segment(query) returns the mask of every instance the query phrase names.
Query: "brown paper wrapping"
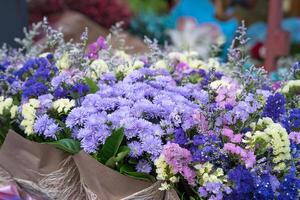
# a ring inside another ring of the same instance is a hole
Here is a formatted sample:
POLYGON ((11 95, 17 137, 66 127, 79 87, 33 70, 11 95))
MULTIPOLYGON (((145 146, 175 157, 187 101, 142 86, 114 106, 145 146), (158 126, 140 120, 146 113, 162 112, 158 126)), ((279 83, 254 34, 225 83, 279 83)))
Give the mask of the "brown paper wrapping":
POLYGON ((6 137, 5 141, 0 150, 0 167, 7 171, 20 186, 29 193, 39 193, 39 196, 43 195, 47 199, 76 199, 80 200, 84 199, 83 194, 80 189, 80 179, 78 171, 72 157, 68 154, 50 145, 33 142, 26 139, 10 130, 6 137))
POLYGON ((85 152, 82 151, 73 157, 76 164, 80 173, 81 179, 82 184, 85 190, 88 194, 86 199, 99 200, 121 200, 119 199, 128 200, 180 200, 174 190, 165 192, 158 190, 160 184, 159 182, 153 183, 137 180, 133 178, 123 175, 103 165, 96 160, 91 157, 85 152))

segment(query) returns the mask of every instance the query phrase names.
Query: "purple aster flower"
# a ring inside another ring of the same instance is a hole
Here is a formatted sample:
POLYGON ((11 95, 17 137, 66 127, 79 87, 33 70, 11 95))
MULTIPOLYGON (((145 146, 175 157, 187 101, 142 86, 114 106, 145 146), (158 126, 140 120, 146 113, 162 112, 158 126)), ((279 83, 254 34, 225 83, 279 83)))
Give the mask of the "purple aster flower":
POLYGON ((89 135, 85 137, 79 142, 81 143, 81 147, 88 153, 95 153, 97 151, 99 143, 98 142, 96 138, 92 135, 89 135))
POLYGON ((51 94, 44 94, 46 95, 42 95, 38 97, 38 99, 40 102, 40 108, 47 109, 51 108, 52 107, 52 103, 53 97, 51 94))
POLYGON ((207 197, 208 193, 205 189, 204 187, 199 187, 198 192, 201 198, 202 197, 207 197))
POLYGON ((66 90, 62 87, 57 87, 54 91, 53 95, 54 95, 55 98, 64 98, 68 96, 68 91, 66 90))
POLYGON ((130 153, 128 154, 132 157, 138 157, 142 155, 143 153, 142 145, 141 143, 137 141, 134 141, 130 143, 129 142, 128 146, 130 149, 130 153))
POLYGON ((137 173, 138 172, 140 172, 149 174, 151 172, 152 168, 150 164, 150 163, 145 160, 140 160, 136 166, 137 173))
POLYGON ((158 157, 160 155, 162 148, 162 143, 161 138, 153 136, 154 135, 148 135, 144 136, 146 137, 140 138, 142 142, 142 149, 146 152, 155 157, 158 157))
POLYGON ((44 94, 48 93, 48 88, 45 84, 38 82, 35 83, 28 87, 23 87, 23 92, 22 97, 23 99, 27 99, 31 97, 37 97, 44 94))
POLYGON ((72 109, 72 110, 67 117, 66 122, 66 126, 70 128, 71 128, 77 125, 83 125, 85 123, 87 116, 88 116, 85 108, 83 107, 80 107, 76 108, 72 109))
POLYGON ((47 114, 45 114, 40 117, 38 117, 34 125, 34 130, 37 134, 42 135, 43 135, 46 137, 50 137, 56 139, 56 135, 55 135, 60 129, 58 125, 56 124, 54 119, 50 118, 49 117, 47 114))

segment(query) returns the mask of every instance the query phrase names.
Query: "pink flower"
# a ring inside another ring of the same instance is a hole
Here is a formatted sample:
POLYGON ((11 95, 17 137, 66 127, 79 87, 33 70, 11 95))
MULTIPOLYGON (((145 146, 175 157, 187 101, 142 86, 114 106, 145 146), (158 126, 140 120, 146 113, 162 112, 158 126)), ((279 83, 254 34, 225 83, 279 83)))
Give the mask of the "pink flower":
POLYGON ((89 45, 88 46, 88 57, 92 59, 97 59, 98 57, 98 51, 100 51, 102 49, 107 49, 107 45, 104 37, 100 36, 99 36, 97 40, 89 45))
POLYGON ((173 170, 175 173, 179 173, 187 180, 189 184, 194 185, 195 183, 195 179, 196 173, 188 166, 191 164, 192 160, 192 156, 190 151, 184 148, 181 148, 178 144, 174 143, 168 143, 163 147, 162 156, 163 154, 168 165, 170 165, 173 170))
POLYGON ((236 143, 240 143, 242 139, 242 135, 240 134, 234 134, 232 130, 229 128, 228 127, 224 127, 222 132, 224 136, 225 136, 231 141, 229 142, 236 143))
POLYGON ((255 165, 256 161, 256 156, 255 156, 253 151, 248 151, 232 143, 225 143, 224 146, 224 150, 230 153, 239 155, 245 164, 246 168, 251 168, 255 165))
POLYGON ((176 67, 176 71, 181 73, 186 72, 190 70, 190 68, 188 64, 184 62, 179 62, 176 67))
POLYGON ((196 113, 192 115, 192 118, 197 122, 199 129, 203 131, 207 131, 208 129, 208 122, 206 118, 202 113, 198 112, 196 112, 196 113))
POLYGON ((225 84, 227 85, 223 85, 218 88, 217 91, 216 101, 220 107, 225 108, 227 104, 228 105, 234 106, 236 103, 236 98, 237 92, 240 88, 238 82, 234 80, 227 77, 222 77, 222 81, 227 83, 225 84))
POLYGON ((188 167, 184 167, 182 171, 182 175, 183 175, 190 185, 195 186, 196 182, 195 180, 196 174, 196 172, 190 168, 188 167))

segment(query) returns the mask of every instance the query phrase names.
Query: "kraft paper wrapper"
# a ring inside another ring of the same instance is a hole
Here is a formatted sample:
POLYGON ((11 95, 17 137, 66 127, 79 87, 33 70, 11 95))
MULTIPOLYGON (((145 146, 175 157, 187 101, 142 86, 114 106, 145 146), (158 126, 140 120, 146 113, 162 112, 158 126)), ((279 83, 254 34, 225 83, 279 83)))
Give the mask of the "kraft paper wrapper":
POLYGON ((92 193, 88 199, 109 200, 121 200, 119 199, 128 200, 179 200, 178 196, 174 190, 165 192, 166 191, 158 191, 160 184, 159 182, 154 183, 142 181, 126 176, 103 165, 83 151, 74 156, 74 160, 77 166, 80 173, 82 185, 88 190, 88 192, 92 193))
POLYGON ((69 154, 62 151, 48 144, 40 144, 26 139, 10 130, 0 150, 0 167, 7 171, 16 182, 28 193, 44 197, 43 199, 53 199, 65 200, 69 199, 80 200, 84 199, 84 193, 80 190, 81 186, 79 173, 75 164, 72 158, 69 154))
POLYGON ((34 182, 38 182, 42 178, 41 174, 48 174, 59 169, 61 162, 69 156, 68 154, 49 145, 45 144, 40 144, 26 139, 21 136, 10 130, 6 137, 5 141, 0 150, 0 165, 11 174, 14 178, 18 178, 23 179, 34 182))

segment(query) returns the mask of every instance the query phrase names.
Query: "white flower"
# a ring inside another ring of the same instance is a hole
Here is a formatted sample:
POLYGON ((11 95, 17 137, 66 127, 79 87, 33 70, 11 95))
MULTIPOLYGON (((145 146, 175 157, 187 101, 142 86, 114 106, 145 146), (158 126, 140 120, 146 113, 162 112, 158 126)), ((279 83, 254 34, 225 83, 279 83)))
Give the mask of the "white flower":
POLYGON ((10 96, 9 98, 6 98, 3 103, 4 105, 4 107, 8 108, 9 106, 10 108, 13 102, 13 100, 10 96))
POLYGON ((168 66, 164 60, 159 60, 153 65, 151 65, 151 68, 154 69, 168 69, 168 66))
POLYGON ((11 119, 15 118, 18 110, 18 106, 14 105, 13 105, 10 110, 10 113, 11 119))
POLYGON ((171 185, 165 182, 163 183, 161 183, 161 188, 160 186, 159 190, 164 191, 165 190, 169 190, 171 187, 171 185))
POLYGON ((74 100, 64 99, 59 99, 53 102, 53 107, 58 113, 62 113, 62 112, 66 113, 70 111, 72 107, 76 106, 75 105, 75 101, 74 100))
POLYGON ((94 79, 96 79, 100 77, 101 77, 102 74, 109 72, 109 70, 108 66, 105 61, 101 59, 96 59, 98 60, 94 60, 91 64, 89 69, 88 70, 88 76, 94 79))
POLYGON ((66 53, 64 54, 63 54, 61 58, 56 62, 56 66, 61 70, 64 70, 69 68, 71 64, 69 57, 70 56, 66 53))

